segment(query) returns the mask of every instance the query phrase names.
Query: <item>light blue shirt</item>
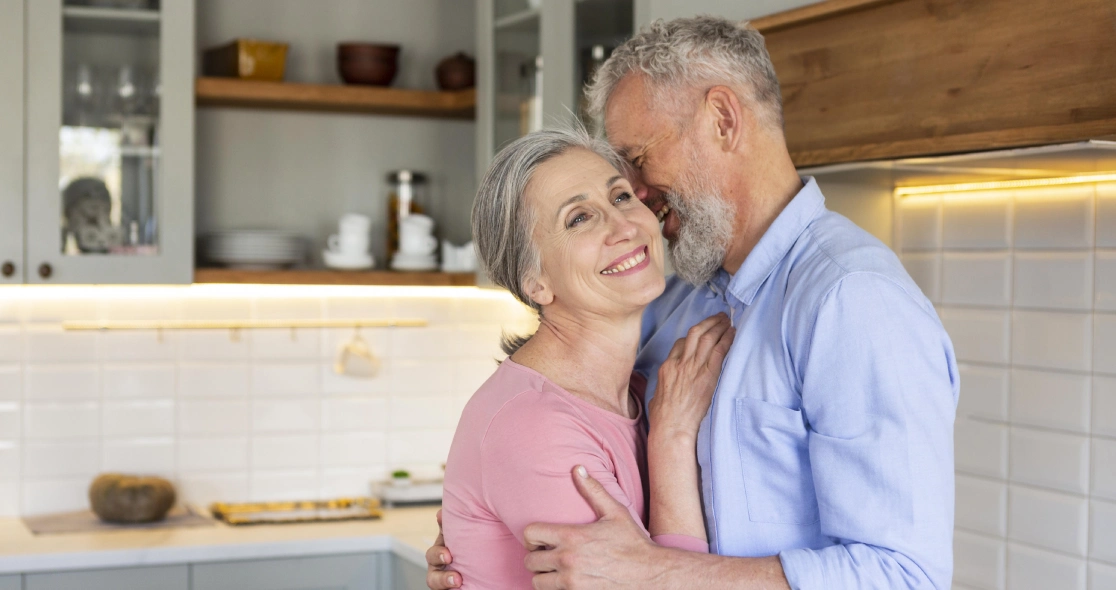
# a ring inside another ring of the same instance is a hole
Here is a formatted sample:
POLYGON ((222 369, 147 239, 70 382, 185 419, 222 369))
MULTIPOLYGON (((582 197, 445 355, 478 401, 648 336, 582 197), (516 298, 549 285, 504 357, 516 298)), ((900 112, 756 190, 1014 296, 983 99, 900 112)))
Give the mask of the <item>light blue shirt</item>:
POLYGON ((644 316, 643 343, 635 368, 649 377, 648 400, 654 395, 659 364, 691 326, 716 312, 729 312, 737 329, 710 410, 701 426, 697 447, 702 483, 702 496, 711 550, 724 556, 779 556, 792 589, 947 588, 951 585, 954 494, 953 428, 959 385, 953 347, 932 306, 886 246, 842 216, 827 210, 814 179, 804 178, 805 186, 780 214, 734 276, 721 271, 710 283, 696 288, 672 277, 664 294, 649 307, 644 316))

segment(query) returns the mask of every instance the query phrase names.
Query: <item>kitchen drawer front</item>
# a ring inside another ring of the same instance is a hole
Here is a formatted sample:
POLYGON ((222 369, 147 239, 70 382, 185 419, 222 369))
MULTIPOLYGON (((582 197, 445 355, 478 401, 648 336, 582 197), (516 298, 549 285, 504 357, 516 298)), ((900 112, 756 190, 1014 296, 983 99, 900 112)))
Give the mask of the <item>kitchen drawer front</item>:
POLYGON ((411 562, 397 555, 392 554, 392 590, 424 590, 427 588, 426 579, 426 569, 411 562))
MULTIPOLYGON (((189 590, 189 573, 187 565, 176 566, 144 567, 33 574, 26 574, 23 590, 189 590)), ((0 578, 0 588, 8 589, 3 584, 3 578, 0 578)))
POLYGON ((21 576, 17 574, 18 575, 8 575, 0 576, 0 590, 22 590, 22 583, 21 576))
POLYGON ((281 590, 368 589, 381 588, 381 576, 385 567, 380 554, 354 554, 314 557, 236 561, 192 565, 192 590, 281 590))

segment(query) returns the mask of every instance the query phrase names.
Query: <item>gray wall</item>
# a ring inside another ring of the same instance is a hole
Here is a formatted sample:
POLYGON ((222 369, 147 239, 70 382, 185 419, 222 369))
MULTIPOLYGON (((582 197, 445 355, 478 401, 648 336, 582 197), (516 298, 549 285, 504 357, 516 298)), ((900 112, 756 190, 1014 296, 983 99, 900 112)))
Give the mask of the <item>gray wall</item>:
POLYGON ((708 14, 737 19, 751 19, 814 3, 819 0, 635 0, 635 22, 639 27, 659 18, 668 19, 692 16, 700 14, 708 14))
MULTIPOLYGON (((379 267, 384 265, 382 234, 388 188, 384 178, 387 171, 405 166, 430 173, 431 179, 425 196, 445 238, 461 243, 469 239, 468 217, 475 188, 474 122, 379 116, 251 110, 205 107, 197 112, 197 233, 220 229, 257 227, 295 230, 313 240, 312 254, 317 261, 326 236, 336 230, 336 217, 351 210, 374 216, 373 245, 379 267)), ((433 70, 440 58, 461 50, 475 55, 474 2, 467 0, 416 0, 380 2, 361 0, 198 0, 198 50, 222 44, 240 36, 289 42, 287 80, 292 82, 341 83, 335 69, 335 44, 347 40, 399 43, 403 46, 395 87, 435 89, 433 70)))

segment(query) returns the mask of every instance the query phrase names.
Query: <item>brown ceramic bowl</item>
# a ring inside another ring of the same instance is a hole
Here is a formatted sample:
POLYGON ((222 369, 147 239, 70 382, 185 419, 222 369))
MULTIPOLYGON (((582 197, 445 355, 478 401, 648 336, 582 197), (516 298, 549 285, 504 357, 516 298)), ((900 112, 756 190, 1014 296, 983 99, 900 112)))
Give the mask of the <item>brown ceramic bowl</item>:
POLYGON ((391 45, 364 43, 339 43, 337 50, 338 71, 341 77, 348 84, 387 86, 391 84, 397 72, 400 47, 396 45, 391 45))

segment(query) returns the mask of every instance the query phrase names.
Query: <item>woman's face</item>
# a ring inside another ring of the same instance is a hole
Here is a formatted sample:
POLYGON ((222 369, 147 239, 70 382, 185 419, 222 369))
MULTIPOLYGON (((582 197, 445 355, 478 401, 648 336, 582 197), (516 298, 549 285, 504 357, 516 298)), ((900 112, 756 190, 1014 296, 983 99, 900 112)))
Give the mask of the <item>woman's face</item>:
POLYGON ((534 286, 528 285, 528 292, 541 306, 557 305, 583 313, 592 313, 604 316, 639 311, 663 292, 665 287, 662 242, 658 221, 654 214, 634 196, 630 183, 603 158, 587 150, 574 149, 539 165, 527 187, 527 200, 535 219, 533 238, 540 254, 542 273, 534 286))

